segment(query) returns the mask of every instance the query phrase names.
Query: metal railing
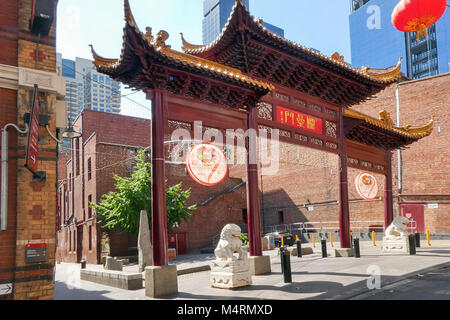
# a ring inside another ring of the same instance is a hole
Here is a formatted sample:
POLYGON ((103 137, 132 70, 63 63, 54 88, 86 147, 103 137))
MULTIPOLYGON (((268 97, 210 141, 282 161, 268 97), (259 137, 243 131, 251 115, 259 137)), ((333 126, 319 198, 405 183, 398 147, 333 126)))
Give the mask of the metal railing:
MULTIPOLYGON (((318 232, 322 233, 331 232, 335 232, 339 231, 339 221, 322 221, 320 222, 307 222, 299 223, 268 226, 264 228, 265 233, 279 232, 298 233, 307 233, 318 232)), ((350 225, 351 232, 371 232, 369 231, 383 232, 385 229, 385 222, 380 220, 368 220, 364 221, 352 221, 350 225)))

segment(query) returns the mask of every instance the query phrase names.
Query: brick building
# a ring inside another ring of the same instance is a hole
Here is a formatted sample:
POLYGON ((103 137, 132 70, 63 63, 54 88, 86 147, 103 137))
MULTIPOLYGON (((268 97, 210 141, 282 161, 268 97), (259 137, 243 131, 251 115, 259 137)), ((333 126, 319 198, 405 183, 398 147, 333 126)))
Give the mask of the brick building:
MULTIPOLYGON (((401 215, 411 215, 418 223, 419 231, 423 232, 428 229, 433 234, 450 234, 450 228, 450 123, 449 103, 450 99, 450 73, 422 79, 400 83, 398 93, 400 104, 400 126, 410 123, 426 123, 433 115, 435 124, 431 135, 415 144, 411 147, 401 152, 401 167, 399 172, 398 159, 398 154, 394 153, 393 157, 394 187, 394 193, 401 215)), ((396 85, 392 85, 379 94, 376 98, 358 106, 359 110, 373 116, 380 110, 385 109, 390 112, 393 119, 397 119, 396 104, 396 85)))
MULTIPOLYGON (((150 145, 150 120, 88 110, 84 110, 75 122, 74 126, 77 131, 83 132, 83 137, 73 141, 73 158, 68 155, 60 158, 59 167, 58 199, 59 207, 57 260, 64 262, 79 262, 83 258, 90 264, 99 264, 106 237, 109 249, 108 253, 112 256, 128 256, 136 253, 137 237, 117 232, 105 232, 98 223, 95 211, 88 207, 89 202, 99 202, 103 195, 115 189, 115 182, 112 175, 128 176, 133 168, 135 154, 138 149, 144 149, 150 145)), ((231 176, 218 186, 210 188, 203 187, 195 183, 188 175, 183 165, 169 165, 167 173, 167 186, 183 183, 183 189, 191 188, 191 196, 187 205, 198 204, 198 209, 188 222, 182 224, 175 232, 185 236, 186 250, 198 249, 210 245, 213 238, 217 236, 225 224, 230 223, 245 224, 245 184, 241 178, 231 176)))
MULTIPOLYGON (((11 125, 6 128, 9 134, 7 156, 1 159, 3 164, 8 160, 8 179, 4 186, 8 192, 7 209, 2 216, 7 222, 5 230, 0 230, 0 284, 2 288, 0 299, 52 299, 54 291, 54 272, 56 241, 55 236, 56 210, 56 179, 57 145, 40 123, 39 132, 39 155, 38 170, 46 172, 46 181, 33 181, 33 174, 24 167, 28 134, 19 134, 11 125), (46 248, 46 255, 41 256, 40 262, 30 262, 26 257, 26 247, 35 245, 46 248)), ((49 34, 41 34, 40 38, 30 30, 30 19, 32 15, 32 0, 2 0, 0 16, 0 128, 4 129, 7 124, 14 124, 24 129, 24 114, 29 113, 32 102, 34 85, 38 84, 40 95, 40 114, 47 116, 49 129, 53 134, 57 134, 57 114, 64 105, 60 100, 64 97, 65 85, 56 68, 56 11, 57 1, 47 1, 50 15, 53 19, 49 34)))

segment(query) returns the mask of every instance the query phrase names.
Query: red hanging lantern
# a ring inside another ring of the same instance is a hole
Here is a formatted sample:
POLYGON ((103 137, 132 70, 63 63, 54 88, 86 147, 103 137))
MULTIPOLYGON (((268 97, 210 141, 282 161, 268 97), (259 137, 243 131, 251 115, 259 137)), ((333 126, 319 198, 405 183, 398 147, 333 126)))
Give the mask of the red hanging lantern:
POLYGON ((417 32, 417 41, 423 36, 427 36, 427 29, 434 24, 441 18, 445 11, 447 6, 447 0, 401 0, 395 8, 392 15, 392 24, 399 30, 405 32, 417 32))

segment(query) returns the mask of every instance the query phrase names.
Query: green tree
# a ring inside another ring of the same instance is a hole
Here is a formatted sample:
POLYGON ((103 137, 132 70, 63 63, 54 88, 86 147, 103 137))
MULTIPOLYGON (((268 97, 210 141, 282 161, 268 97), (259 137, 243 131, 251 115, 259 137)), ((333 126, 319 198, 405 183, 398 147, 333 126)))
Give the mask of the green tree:
MULTIPOLYGON (((117 192, 111 192, 102 196, 101 200, 98 204, 90 203, 90 206, 95 209, 100 223, 103 223, 103 227, 110 230, 118 230, 137 235, 139 231, 140 213, 142 210, 146 210, 149 216, 149 223, 151 229, 151 164, 146 161, 146 157, 144 151, 139 151, 135 157, 136 163, 135 167, 130 177, 121 177, 115 174, 116 186, 117 192)), ((191 190, 182 190, 182 183, 170 187, 166 191, 167 213, 167 225, 169 233, 173 231, 173 228, 181 223, 181 222, 190 218, 192 212, 196 209, 196 205, 188 206, 184 203, 190 198, 191 190)))

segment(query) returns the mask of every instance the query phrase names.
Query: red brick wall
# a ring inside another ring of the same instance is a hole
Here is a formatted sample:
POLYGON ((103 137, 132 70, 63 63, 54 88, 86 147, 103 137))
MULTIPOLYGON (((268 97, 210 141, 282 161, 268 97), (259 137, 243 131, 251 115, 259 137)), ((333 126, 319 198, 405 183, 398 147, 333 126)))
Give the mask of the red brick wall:
POLYGON ((0 64, 4 64, 8 65, 17 66, 18 64, 18 21, 19 9, 18 0, 10 0, 6 1, 2 1, 2 4, 0 12, 0 64))
MULTIPOLYGON (((338 226, 339 219, 337 202, 338 198, 338 156, 334 154, 285 143, 280 143, 280 165, 278 173, 272 176, 263 176, 260 180, 260 187, 263 192, 262 197, 264 226, 270 226, 303 222, 334 222, 333 226, 338 226), (314 204, 314 210, 310 211, 304 206, 308 204, 314 204), (280 221, 280 212, 283 212, 284 221, 280 221)), ((374 221, 384 221, 384 205, 382 200, 370 201, 363 201, 358 195, 354 186, 354 181, 360 170, 348 168, 348 179, 351 221, 374 221)), ((383 197, 385 179, 383 175, 375 174, 379 187, 378 197, 383 197)), ((356 223, 352 223, 352 227, 356 227, 356 223)))
MULTIPOLYGON (((403 83, 399 86, 401 125, 423 126, 434 116, 435 122, 433 133, 429 136, 414 144, 402 152, 403 160, 403 191, 401 197, 402 201, 413 201, 425 203, 425 227, 433 233, 450 233, 450 180, 449 176, 450 164, 450 117, 449 109, 450 92, 450 73, 437 76, 403 83), (439 203, 439 209, 427 209, 427 203, 439 203)), ((384 109, 390 112, 395 123, 396 121, 396 102, 395 93, 396 85, 392 85, 382 92, 374 99, 356 107, 360 111, 377 117, 379 111, 384 109)), ((397 153, 394 153, 393 175, 396 186, 398 182, 397 166, 397 153)), ((398 193, 396 187, 394 192, 398 193)))

